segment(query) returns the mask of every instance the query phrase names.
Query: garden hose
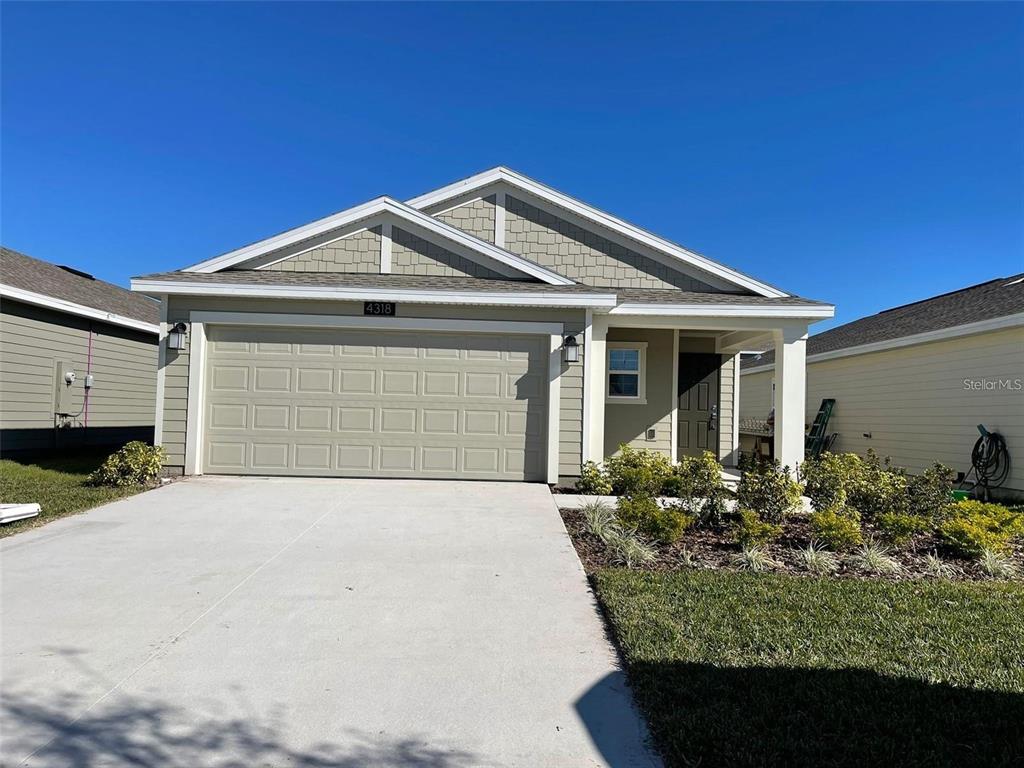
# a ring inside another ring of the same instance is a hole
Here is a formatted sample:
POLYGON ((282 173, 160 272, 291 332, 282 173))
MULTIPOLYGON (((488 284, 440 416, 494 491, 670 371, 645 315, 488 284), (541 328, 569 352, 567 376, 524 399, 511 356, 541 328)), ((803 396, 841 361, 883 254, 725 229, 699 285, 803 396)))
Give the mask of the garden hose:
MULTIPOLYGON (((975 482, 971 489, 981 486, 987 494, 988 489, 1000 487, 1008 476, 1010 468, 1010 458, 1004 437, 1000 433, 990 432, 982 425, 978 425, 980 436, 973 447, 971 457, 971 470, 975 475, 975 482)), ((970 473, 964 478, 965 484, 970 473)))

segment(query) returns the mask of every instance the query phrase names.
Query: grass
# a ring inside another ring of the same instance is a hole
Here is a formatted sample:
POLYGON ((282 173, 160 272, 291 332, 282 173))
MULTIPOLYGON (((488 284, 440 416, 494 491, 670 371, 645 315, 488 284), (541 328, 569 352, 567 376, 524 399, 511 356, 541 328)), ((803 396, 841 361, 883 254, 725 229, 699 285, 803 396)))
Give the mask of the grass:
POLYGON ((0 526, 0 538, 83 511, 104 503, 135 494, 144 489, 140 486, 124 488, 90 487, 85 484, 86 478, 107 456, 103 455, 79 455, 41 460, 33 464, 0 459, 0 499, 4 503, 19 503, 38 502, 42 508, 38 516, 0 526))
POLYGON ((597 571, 592 578, 625 659, 633 689, 668 766, 710 766, 1019 765, 1024 754, 1024 585, 1018 583, 807 579, 780 574, 715 571, 638 572, 614 568, 597 571))

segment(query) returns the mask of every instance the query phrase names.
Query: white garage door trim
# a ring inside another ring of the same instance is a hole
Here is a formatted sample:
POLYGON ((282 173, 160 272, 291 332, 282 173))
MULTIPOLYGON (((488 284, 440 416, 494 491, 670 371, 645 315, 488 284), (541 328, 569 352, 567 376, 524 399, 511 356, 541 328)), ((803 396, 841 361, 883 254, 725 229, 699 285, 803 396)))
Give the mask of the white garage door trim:
POLYGON ((305 328, 346 328, 396 330, 446 331, 468 333, 548 335, 550 339, 548 371, 547 483, 556 483, 558 479, 558 451, 559 441, 561 350, 564 326, 560 323, 519 322, 418 318, 384 318, 353 316, 198 311, 189 313, 189 370, 185 462, 185 474, 202 475, 203 415, 205 408, 205 377, 207 346, 206 325, 245 325, 305 328))

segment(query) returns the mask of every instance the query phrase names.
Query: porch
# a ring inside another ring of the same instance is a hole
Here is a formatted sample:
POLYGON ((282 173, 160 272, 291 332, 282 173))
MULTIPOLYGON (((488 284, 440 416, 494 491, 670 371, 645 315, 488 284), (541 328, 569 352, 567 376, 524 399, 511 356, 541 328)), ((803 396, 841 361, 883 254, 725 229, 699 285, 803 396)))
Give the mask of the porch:
POLYGON ((599 462, 615 453, 621 444, 660 451, 674 462, 687 455, 697 455, 706 450, 713 452, 728 470, 739 463, 739 358, 740 352, 775 345, 776 396, 774 450, 781 463, 794 469, 804 459, 805 351, 809 323, 819 318, 799 315, 807 310, 752 313, 750 308, 709 307, 705 314, 695 314, 692 305, 685 308, 686 314, 673 315, 670 307, 642 306, 643 312, 620 313, 621 305, 610 313, 589 315, 585 332, 583 445, 582 460, 599 462))

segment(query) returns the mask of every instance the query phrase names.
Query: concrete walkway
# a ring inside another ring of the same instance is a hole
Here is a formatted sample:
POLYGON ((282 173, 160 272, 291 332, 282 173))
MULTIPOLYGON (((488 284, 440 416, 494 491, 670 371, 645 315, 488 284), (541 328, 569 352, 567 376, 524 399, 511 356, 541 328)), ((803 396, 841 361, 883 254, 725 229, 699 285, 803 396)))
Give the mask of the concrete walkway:
POLYGON ((645 732, 606 638, 577 558, 544 485, 407 481, 203 478, 177 483, 3 540, 0 604, 2 766, 431 766, 657 766, 645 745, 645 732))

